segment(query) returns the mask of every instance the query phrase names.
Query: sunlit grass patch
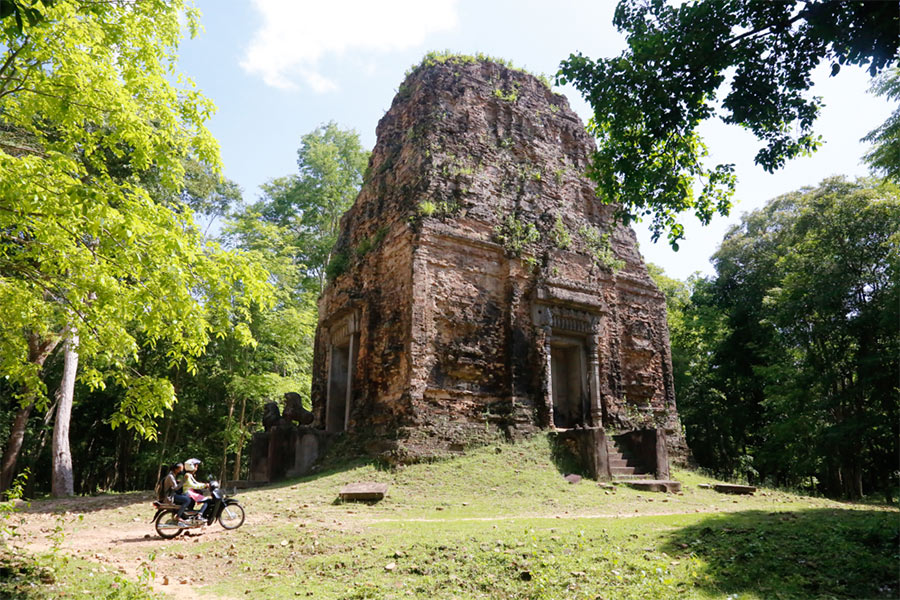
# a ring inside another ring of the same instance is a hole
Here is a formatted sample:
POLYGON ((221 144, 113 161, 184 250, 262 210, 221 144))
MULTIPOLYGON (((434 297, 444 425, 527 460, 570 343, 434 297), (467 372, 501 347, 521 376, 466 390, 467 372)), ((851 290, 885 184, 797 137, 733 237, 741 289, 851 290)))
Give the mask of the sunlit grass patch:
POLYGON ((92 562, 55 553, 51 553, 37 556, 7 549, 0 551, 0 598, 7 600, 47 600, 60 598, 120 600, 149 600, 156 597, 148 591, 147 584, 152 574, 148 569, 144 575, 144 581, 136 582, 127 578, 115 570, 92 562))

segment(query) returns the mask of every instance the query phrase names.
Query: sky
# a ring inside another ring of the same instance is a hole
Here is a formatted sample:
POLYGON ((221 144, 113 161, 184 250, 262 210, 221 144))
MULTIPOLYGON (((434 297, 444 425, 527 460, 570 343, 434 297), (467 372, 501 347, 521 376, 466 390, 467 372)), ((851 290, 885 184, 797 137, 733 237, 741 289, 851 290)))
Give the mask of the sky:
MULTIPOLYGON (((196 38, 182 41, 178 66, 219 109, 207 125, 220 142, 225 176, 241 185, 247 202, 257 199, 264 181, 297 172, 296 155, 301 136, 330 121, 357 131, 365 148, 375 146, 375 127, 390 105, 407 69, 433 50, 473 54, 479 52, 502 58, 534 73, 555 74, 561 61, 576 51, 592 58, 617 56, 625 47, 624 36, 612 26, 614 0, 557 0, 553 3, 528 0, 327 0, 196 0, 205 30, 196 38)), ((748 131, 716 121, 703 125, 712 163, 735 163, 738 183, 731 217, 717 217, 703 228, 693 216, 684 215, 686 238, 675 253, 663 239, 654 244, 644 223, 634 224, 644 259, 662 266, 669 276, 684 279, 695 272, 713 274, 710 259, 730 226, 740 222, 740 215, 763 206, 767 200, 835 175, 860 176, 868 173, 860 159, 868 147, 858 140, 884 121, 893 109, 886 100, 866 93, 871 79, 862 69, 842 69, 838 77, 830 78, 827 65, 815 72, 813 92, 826 102, 815 129, 826 142, 814 156, 796 159, 773 175, 752 164, 760 145, 748 131)), ((567 97, 573 109, 586 121, 592 111, 573 88, 555 88, 567 97)))

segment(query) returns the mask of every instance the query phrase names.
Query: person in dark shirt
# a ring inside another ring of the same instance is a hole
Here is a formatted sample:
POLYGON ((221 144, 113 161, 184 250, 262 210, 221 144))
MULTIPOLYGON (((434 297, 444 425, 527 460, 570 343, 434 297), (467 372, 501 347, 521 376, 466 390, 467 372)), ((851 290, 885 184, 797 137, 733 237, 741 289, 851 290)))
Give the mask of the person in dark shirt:
POLYGON ((193 502, 187 494, 183 493, 181 485, 178 481, 179 474, 183 471, 184 467, 182 463, 177 463, 172 468, 167 475, 163 483, 163 491, 166 501, 176 504, 180 506, 176 516, 181 524, 187 524, 183 517, 184 512, 193 506, 193 502))

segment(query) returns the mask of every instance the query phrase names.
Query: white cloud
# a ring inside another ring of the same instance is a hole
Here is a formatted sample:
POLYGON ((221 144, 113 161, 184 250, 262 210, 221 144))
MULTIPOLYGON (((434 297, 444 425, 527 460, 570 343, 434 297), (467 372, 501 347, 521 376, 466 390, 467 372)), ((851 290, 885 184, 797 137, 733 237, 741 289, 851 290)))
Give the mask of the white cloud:
POLYGON ((349 51, 386 52, 402 50, 422 44, 428 34, 454 28, 457 23, 456 0, 253 0, 254 7, 262 14, 263 25, 254 35, 240 64, 247 72, 261 76, 266 84, 283 89, 296 89, 301 82, 319 93, 335 90, 338 84, 319 72, 318 64, 326 55, 341 55, 349 51))

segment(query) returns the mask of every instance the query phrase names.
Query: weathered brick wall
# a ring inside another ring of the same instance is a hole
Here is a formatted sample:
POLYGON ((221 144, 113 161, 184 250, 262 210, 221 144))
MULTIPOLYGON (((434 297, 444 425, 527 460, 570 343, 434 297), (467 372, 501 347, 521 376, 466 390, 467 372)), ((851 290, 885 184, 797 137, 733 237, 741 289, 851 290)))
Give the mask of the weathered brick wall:
MULTIPOLYGON (((550 424, 545 337, 549 331, 556 338, 571 327, 576 341, 595 337, 604 426, 626 431, 655 422, 667 428, 675 446, 681 445, 672 381, 664 298, 648 276, 630 228, 611 225, 612 208, 599 201, 591 182, 583 177, 593 142, 563 97, 553 93, 534 76, 489 62, 452 61, 418 68, 409 75, 377 130, 378 137, 361 194, 342 220, 337 253, 347 258, 348 268, 329 285, 320 301, 320 328, 315 351, 313 399, 318 420, 325 423, 329 329, 351 312, 358 316, 358 348, 348 428, 400 439, 408 452, 422 454, 482 441, 497 433, 526 433, 550 424), (592 232, 609 234, 610 252, 605 261, 619 261, 614 269, 598 259, 592 232), (518 250, 510 240, 515 227, 535 229, 531 241, 518 250), (547 308, 555 320, 552 328, 540 322, 547 308)), ((588 363, 594 348, 585 340, 588 363)))

